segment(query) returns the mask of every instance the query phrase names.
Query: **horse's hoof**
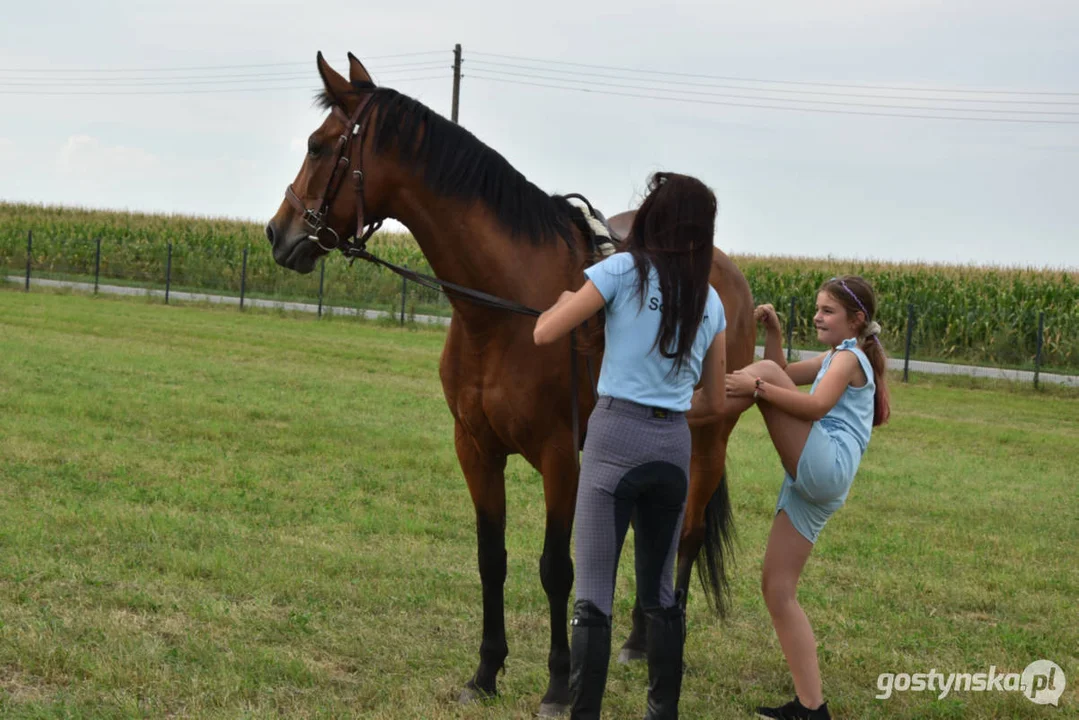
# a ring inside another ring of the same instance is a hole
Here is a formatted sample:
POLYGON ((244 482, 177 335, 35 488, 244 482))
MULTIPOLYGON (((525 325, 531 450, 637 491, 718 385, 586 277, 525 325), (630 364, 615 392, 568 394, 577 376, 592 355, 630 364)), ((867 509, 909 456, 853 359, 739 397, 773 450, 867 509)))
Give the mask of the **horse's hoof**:
POLYGON ((462 690, 458 699, 459 704, 466 705, 484 701, 490 696, 473 686, 467 685, 462 690))
POLYGON ((646 653, 641 650, 623 647, 620 652, 616 661, 621 664, 629 664, 636 661, 641 661, 646 659, 646 653))
POLYGON ((537 716, 541 718, 553 718, 565 716, 569 711, 569 706, 565 704, 551 703, 541 703, 537 716))

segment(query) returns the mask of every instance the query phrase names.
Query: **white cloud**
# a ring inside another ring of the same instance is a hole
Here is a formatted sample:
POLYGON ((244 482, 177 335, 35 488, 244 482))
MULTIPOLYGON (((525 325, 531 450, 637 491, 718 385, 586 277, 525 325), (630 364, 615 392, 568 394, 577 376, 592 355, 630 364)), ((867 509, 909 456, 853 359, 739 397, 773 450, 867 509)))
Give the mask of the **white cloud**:
POLYGON ((140 148, 117 145, 108 145, 99 139, 86 135, 72 135, 68 139, 57 155, 61 172, 76 175, 101 175, 117 173, 141 172, 156 167, 159 161, 157 157, 151 153, 140 148))
POLYGON ((307 147, 307 139, 299 136, 295 136, 291 138, 290 146, 290 150, 295 153, 301 153, 306 151, 307 147))

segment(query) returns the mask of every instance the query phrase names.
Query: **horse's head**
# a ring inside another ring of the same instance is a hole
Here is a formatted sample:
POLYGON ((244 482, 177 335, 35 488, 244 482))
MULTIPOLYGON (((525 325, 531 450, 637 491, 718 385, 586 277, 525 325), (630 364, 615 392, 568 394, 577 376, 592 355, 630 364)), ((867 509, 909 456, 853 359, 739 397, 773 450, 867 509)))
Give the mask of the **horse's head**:
POLYGON ((287 189, 285 199, 265 229, 277 264, 302 273, 312 272, 319 257, 335 249, 354 233, 359 237, 370 218, 365 216, 370 194, 370 183, 365 183, 363 162, 365 132, 373 107, 371 100, 376 88, 363 65, 349 52, 350 80, 346 79, 331 68, 319 52, 316 63, 326 91, 319 100, 331 111, 322 124, 309 136, 307 153, 294 181, 287 189))

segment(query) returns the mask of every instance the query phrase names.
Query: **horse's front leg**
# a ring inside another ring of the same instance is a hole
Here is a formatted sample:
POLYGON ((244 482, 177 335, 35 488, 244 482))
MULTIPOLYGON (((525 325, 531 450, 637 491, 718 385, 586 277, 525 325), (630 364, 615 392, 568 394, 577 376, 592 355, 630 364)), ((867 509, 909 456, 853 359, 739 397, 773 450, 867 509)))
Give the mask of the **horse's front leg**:
POLYGON ((574 577, 570 549, 570 544, 578 478, 578 471, 574 456, 552 445, 548 446, 539 464, 543 478, 547 514, 544 546, 540 562, 541 581, 548 599, 551 623, 550 646, 548 659, 549 683, 538 712, 541 717, 553 717, 563 714, 569 709, 570 695, 569 687, 570 655, 567 626, 568 622, 568 600, 574 577))
POLYGON ((474 675, 461 692, 460 702, 465 703, 497 694, 496 677, 508 654, 504 615, 504 587, 507 571, 507 559, 505 547, 506 504, 504 473, 507 456, 485 454, 462 426, 458 423, 455 433, 455 443, 459 461, 465 476, 476 513, 479 570, 482 586, 483 610, 483 635, 480 647, 480 662, 474 675))

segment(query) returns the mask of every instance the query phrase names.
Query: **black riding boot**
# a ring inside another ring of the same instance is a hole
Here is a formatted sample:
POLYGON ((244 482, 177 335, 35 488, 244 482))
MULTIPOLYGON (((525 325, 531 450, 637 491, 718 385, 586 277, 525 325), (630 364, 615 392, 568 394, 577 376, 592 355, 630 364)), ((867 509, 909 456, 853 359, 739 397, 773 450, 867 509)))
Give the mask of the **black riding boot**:
POLYGON ((574 606, 574 614, 572 622, 570 689, 571 701, 571 720, 598 720, 607 676, 611 642, 611 619, 590 602, 578 600, 574 606))
POLYGON ((683 653, 685 634, 684 611, 679 603, 670 608, 646 611, 646 652, 649 675, 649 684, 646 720, 678 720, 678 709, 683 673, 683 653))

